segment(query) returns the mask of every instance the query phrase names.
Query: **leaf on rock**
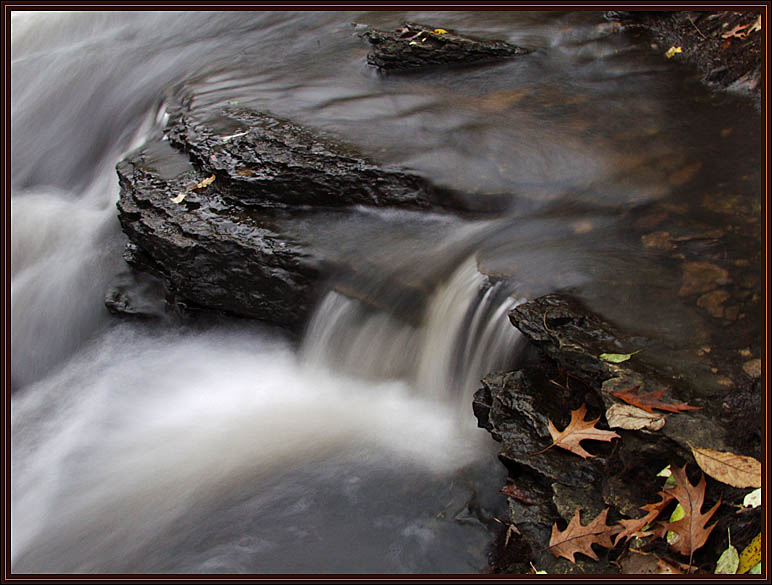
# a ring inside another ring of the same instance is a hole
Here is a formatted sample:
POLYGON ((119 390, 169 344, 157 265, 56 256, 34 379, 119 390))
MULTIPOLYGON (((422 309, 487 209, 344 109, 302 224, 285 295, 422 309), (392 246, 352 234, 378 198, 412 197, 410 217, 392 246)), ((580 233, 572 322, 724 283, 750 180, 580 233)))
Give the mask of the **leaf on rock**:
POLYGON ((760 488, 762 476, 761 463, 752 457, 742 456, 729 452, 723 452, 702 448, 697 448, 690 446, 696 462, 705 473, 721 482, 737 488, 760 488))
POLYGON ((628 430, 641 430, 656 431, 661 429, 665 424, 665 420, 664 415, 657 413, 650 413, 629 404, 614 403, 606 412, 606 418, 611 428, 620 428, 628 430))
POLYGON ((701 408, 692 406, 687 403, 664 403, 661 399, 666 389, 665 388, 643 395, 638 394, 639 386, 635 386, 626 390, 615 392, 612 395, 631 405, 650 413, 654 414, 654 409, 676 413, 688 410, 697 410, 701 408))
MULTIPOLYGON (((721 38, 725 39, 737 37, 736 38, 744 39, 750 31, 740 32, 752 25, 748 24, 744 25, 737 25, 732 29, 722 34, 721 38)), ((760 19, 761 17, 759 16, 758 22, 753 24, 754 30, 757 23, 760 31, 761 26, 760 19)))
POLYGON ((727 549, 723 551, 718 560, 714 574, 736 574, 739 566, 739 554, 736 548, 731 545, 731 534, 728 529, 729 542, 727 549))
POLYGON ((654 533, 651 531, 644 531, 644 528, 655 520, 668 504, 673 501, 673 495, 662 491, 658 494, 660 497, 660 501, 642 506, 641 509, 647 513, 643 516, 636 519, 625 519, 618 521, 622 528, 621 532, 617 536, 615 542, 615 546, 623 539, 626 541, 633 537, 645 537, 654 533))
POLYGON ((695 487, 689 482, 684 468, 672 467, 672 472, 677 482, 677 485, 665 491, 676 498, 683 508, 685 514, 682 519, 664 524, 665 529, 675 532, 679 537, 677 541, 671 544, 671 548, 679 553, 690 557, 690 564, 694 552, 704 545, 716 524, 706 527, 707 522, 711 519, 722 502, 717 502, 713 508, 703 515, 701 511, 704 500, 706 482, 703 475, 695 487))
POLYGON ((216 176, 217 175, 213 174, 205 179, 204 179, 199 183, 192 188, 197 189, 202 189, 206 187, 211 184, 215 180, 216 176))
POLYGON ((749 34, 752 32, 761 31, 762 29, 761 15, 759 15, 757 19, 749 29, 748 28, 747 34, 749 34))
POLYGON ((574 516, 569 523, 565 531, 559 531, 557 524, 553 524, 549 547, 554 556, 565 558, 575 564, 575 554, 582 553, 597 561, 598 557, 591 547, 594 543, 607 549, 613 546, 612 538, 619 530, 618 526, 606 526, 606 519, 609 509, 607 508, 586 526, 581 525, 580 518, 580 510, 577 509, 574 516))
POLYGON ((557 446, 574 453, 584 458, 595 457, 581 447, 580 442, 586 439, 605 441, 610 441, 614 438, 620 438, 616 432, 603 430, 594 428, 595 424, 599 421, 600 417, 590 421, 585 421, 584 418, 587 412, 586 405, 582 405, 579 409, 572 411, 570 424, 562 431, 558 431, 550 419, 548 422, 548 429, 553 441, 551 445, 542 451, 534 454, 542 453, 553 446, 557 446))
POLYGON ((634 355, 640 352, 642 350, 638 350, 638 351, 627 354, 607 353, 602 353, 599 357, 600 359, 610 363, 621 363, 627 361, 634 355))
POLYGON ((751 492, 746 495, 743 501, 743 507, 748 508, 755 508, 761 506, 761 488, 757 488, 751 492))
POLYGON ((737 574, 744 574, 750 572, 751 569, 761 562, 761 533, 759 533, 741 553, 739 559, 739 564, 737 574))

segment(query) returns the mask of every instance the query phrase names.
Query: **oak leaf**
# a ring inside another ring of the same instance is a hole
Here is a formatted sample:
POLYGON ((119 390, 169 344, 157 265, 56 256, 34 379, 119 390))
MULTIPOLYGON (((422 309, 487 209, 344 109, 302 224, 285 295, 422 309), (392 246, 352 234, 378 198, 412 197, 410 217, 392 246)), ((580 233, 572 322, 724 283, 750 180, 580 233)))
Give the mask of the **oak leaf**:
POLYGON ((666 493, 670 494, 678 500, 684 511, 684 517, 677 521, 664 523, 664 528, 677 534, 679 538, 674 542, 670 543, 672 549, 679 553, 690 557, 690 563, 694 552, 704 545, 715 525, 705 527, 720 505, 721 501, 717 502, 715 506, 703 515, 701 511, 704 501, 706 481, 703 474, 695 487, 690 483, 685 472, 685 468, 672 467, 672 473, 677 482, 672 488, 666 489, 666 493))
POLYGON ((645 527, 653 522, 674 498, 672 494, 660 491, 658 495, 660 496, 660 501, 642 506, 641 509, 647 513, 643 516, 636 519, 625 519, 618 521, 622 528, 615 540, 615 545, 619 543, 623 538, 626 541, 633 537, 644 537, 655 533, 652 531, 644 531, 645 527))
POLYGON ((761 464, 758 460, 748 456, 742 456, 729 452, 722 452, 704 448, 696 448, 690 445, 695 461, 704 472, 715 479, 721 482, 737 488, 745 488, 750 487, 761 488, 762 473, 761 464))
POLYGON ((618 525, 606 526, 606 519, 609 509, 607 508, 586 526, 581 525, 580 518, 580 510, 577 509, 565 531, 559 531, 557 524, 553 524, 549 547, 554 556, 565 558, 575 564, 575 554, 582 553, 597 561, 598 557, 591 547, 594 543, 607 549, 613 547, 612 536, 616 534, 620 529, 618 525))
POLYGON ((600 417, 589 421, 584 420, 587 411, 586 405, 582 405, 579 409, 572 411, 570 424, 562 431, 558 431, 550 419, 548 422, 548 429, 553 441, 551 445, 545 449, 535 454, 542 453, 552 447, 557 446, 572 452, 584 458, 595 457, 581 447, 580 442, 587 439, 603 441, 610 441, 614 438, 620 438, 616 432, 603 430, 594 428, 595 424, 599 421, 600 417))
POLYGON ((615 392, 612 395, 630 404, 648 412, 654 414, 654 409, 676 413, 687 410, 696 410, 701 408, 682 403, 666 403, 661 400, 666 388, 661 389, 641 396, 638 392, 640 386, 637 385, 626 390, 615 392))

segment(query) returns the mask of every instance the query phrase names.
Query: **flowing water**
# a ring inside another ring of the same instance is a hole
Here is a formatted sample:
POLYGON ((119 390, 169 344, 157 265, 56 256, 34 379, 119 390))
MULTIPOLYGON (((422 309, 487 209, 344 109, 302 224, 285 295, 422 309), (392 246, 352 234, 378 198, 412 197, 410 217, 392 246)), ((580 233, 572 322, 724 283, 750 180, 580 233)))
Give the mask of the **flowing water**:
POLYGON ((692 72, 660 58, 642 39, 619 33, 596 13, 197 12, 13 13, 11 48, 12 197, 11 201, 12 561, 15 572, 377 572, 476 572, 486 569, 486 548, 505 504, 497 493, 505 478, 489 435, 475 427, 470 400, 482 374, 514 365, 520 343, 505 313, 522 299, 564 288, 622 324, 651 330, 674 346, 693 337, 702 322, 693 308, 661 301, 678 283, 680 271, 654 251, 640 254, 640 236, 629 236, 630 225, 678 204, 687 206, 696 230, 714 218, 701 199, 712 188, 757 206, 759 128, 743 98, 709 99, 692 72), (508 211, 491 218, 358 209, 298 220, 291 229, 363 266, 355 282, 332 281, 300 344, 267 325, 223 318, 190 327, 166 320, 140 324, 116 320, 103 307, 103 293, 125 268, 115 206, 119 189, 113 167, 125 152, 160 134, 166 99, 184 95, 201 109, 233 102, 287 117, 347 142, 383 164, 405 165, 476 200, 506 201, 508 211), (356 23, 392 28, 408 19, 535 48, 530 56, 498 64, 399 76, 382 76, 369 69, 356 23))

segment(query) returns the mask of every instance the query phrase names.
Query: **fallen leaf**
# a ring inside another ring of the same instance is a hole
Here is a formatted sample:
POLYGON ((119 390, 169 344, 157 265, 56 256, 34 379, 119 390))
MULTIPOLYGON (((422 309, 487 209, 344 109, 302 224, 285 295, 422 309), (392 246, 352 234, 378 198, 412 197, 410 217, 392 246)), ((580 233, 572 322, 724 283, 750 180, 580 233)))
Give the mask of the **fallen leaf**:
POLYGON ((616 403, 606 411, 606 418, 610 428, 620 428, 628 430, 638 430, 659 431, 665 424, 665 419, 663 415, 656 413, 650 413, 634 406, 626 404, 616 403))
POLYGON ((448 31, 444 29, 440 28, 436 28, 433 32, 436 34, 440 35, 447 34, 448 31))
POLYGON ((709 449, 697 448, 690 445, 694 459, 704 472, 721 482, 739 488, 760 488, 762 474, 761 463, 752 457, 742 456, 729 452, 722 452, 709 449))
POLYGON ((572 411, 570 424, 562 431, 558 431, 550 419, 548 422, 548 429, 553 441, 552 445, 534 455, 539 454, 554 446, 557 446, 570 451, 584 458, 595 457, 582 448, 580 444, 582 440, 589 439, 603 441, 610 441, 614 438, 620 438, 616 432, 603 430, 594 428, 594 425, 601 419, 599 417, 591 421, 585 421, 584 418, 587 412, 586 405, 582 405, 579 409, 572 411))
POLYGON ((676 486, 667 489, 666 492, 676 498, 684 509, 684 517, 680 520, 668 522, 664 524, 665 529, 674 531, 679 537, 677 541, 671 544, 673 550, 690 558, 689 564, 691 567, 693 553, 705 544, 705 543, 716 524, 706 527, 707 522, 711 519, 722 502, 717 502, 714 507, 704 514, 701 511, 704 500, 706 481, 703 475, 695 487, 689 481, 684 469, 672 465, 672 472, 677 482, 676 486))
POLYGON ((192 188, 196 189, 202 189, 206 187, 211 184, 215 180, 216 176, 217 175, 213 174, 211 176, 205 179, 204 179, 199 183, 192 188))
MULTIPOLYGON (((673 510, 669 519, 669 522, 676 522, 684 518, 685 514, 685 511, 682 505, 679 503, 673 510)), ((673 530, 667 530, 665 535, 665 539, 668 544, 672 545, 676 543, 680 538, 679 534, 673 530)))
POLYGON ((563 557, 575 564, 575 554, 582 553, 597 561, 600 560, 590 546, 596 544, 605 548, 613 548, 612 536, 619 531, 619 526, 606 526, 606 519, 609 509, 607 508, 586 526, 580 524, 580 512, 578 508, 564 532, 559 531, 557 524, 553 524, 549 547, 554 557, 563 557))
POLYGON ((647 412, 654 414, 654 409, 677 413, 683 411, 700 409, 700 407, 691 406, 686 403, 667 403, 660 401, 666 389, 664 388, 645 395, 638 395, 639 386, 635 386, 626 390, 615 392, 612 395, 626 402, 647 412))
POLYGON ((675 47, 677 46, 671 46, 671 47, 665 54, 666 58, 670 59, 671 58, 676 54, 681 53, 683 52, 681 46, 675 47))
POLYGON ((643 516, 636 519, 623 519, 618 522, 622 527, 622 531, 616 536, 615 545, 619 543, 623 538, 626 541, 633 537, 643 537, 651 535, 652 531, 645 531, 644 528, 655 520, 664 509, 673 499, 673 495, 662 491, 658 494, 660 497, 660 501, 642 506, 641 509, 647 513, 643 516))
POLYGON ((757 19, 749 29, 748 28, 747 34, 749 34, 753 32, 761 31, 762 29, 761 15, 759 15, 757 19))
POLYGON ((681 570, 674 566, 660 559, 658 563, 657 570, 657 574, 684 574, 681 570))
POLYGON ((606 353, 600 354, 599 359, 612 363, 621 363, 626 361, 630 359, 634 355, 640 352, 642 350, 639 350, 628 354, 606 353))
POLYGON ((759 533, 740 554, 739 561, 739 565, 737 570, 737 574, 744 574, 749 572, 754 567, 761 562, 761 533, 759 533))
POLYGON ((499 492, 522 503, 526 505, 534 505, 537 503, 529 498, 528 495, 519 488, 513 484, 508 484, 503 487, 499 492))
POLYGON ((726 32, 721 35, 721 38, 725 39, 732 38, 736 37, 742 39, 746 37, 748 33, 739 32, 749 27, 751 25, 748 24, 744 25, 738 25, 729 31, 726 32))
POLYGON ((761 506, 761 488, 757 488, 751 492, 746 495, 743 501, 743 507, 750 508, 755 508, 761 506))
POLYGON ((171 199, 172 202, 178 204, 182 202, 185 198, 187 194, 187 192, 180 192, 178 195, 171 199))
POLYGON ((727 549, 723 551, 718 560, 714 574, 729 574, 731 575, 736 574, 739 566, 739 554, 736 548, 731 545, 731 535, 728 529, 728 535, 729 541, 727 549))

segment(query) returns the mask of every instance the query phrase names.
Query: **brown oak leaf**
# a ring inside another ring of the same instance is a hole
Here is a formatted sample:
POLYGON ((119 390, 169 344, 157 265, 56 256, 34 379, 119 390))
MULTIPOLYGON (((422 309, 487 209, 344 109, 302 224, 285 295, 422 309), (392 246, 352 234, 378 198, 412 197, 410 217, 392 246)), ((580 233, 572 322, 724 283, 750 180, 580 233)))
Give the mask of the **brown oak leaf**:
POLYGON ((695 487, 690 483, 685 472, 685 468, 679 468, 672 464, 671 469, 672 475, 678 484, 668 489, 664 492, 676 498, 684 510, 684 516, 679 521, 663 523, 665 529, 674 531, 679 537, 676 541, 671 543, 671 548, 679 553, 690 557, 690 566, 693 554, 696 550, 703 546, 715 525, 705 527, 720 505, 721 501, 717 502, 715 506, 705 514, 701 514, 705 493, 706 482, 703 474, 695 487))
POLYGON ((605 548, 613 547, 612 537, 621 529, 618 525, 606 526, 606 519, 609 509, 607 508, 586 526, 581 525, 580 518, 580 510, 577 509, 565 531, 559 531, 557 524, 553 524, 551 537, 549 543, 549 548, 554 556, 565 558, 575 564, 575 554, 582 553, 597 561, 600 560, 590 546, 596 544, 605 548))
POLYGON ((600 417, 590 421, 585 421, 584 418, 587 412, 586 405, 582 405, 579 409, 572 411, 570 424, 562 431, 558 431, 550 419, 548 422, 548 429, 553 441, 551 445, 545 449, 535 454, 539 454, 544 452, 553 446, 557 446, 570 451, 584 458, 595 457, 582 448, 580 444, 582 440, 589 439, 603 441, 610 441, 614 438, 620 438, 616 432, 603 430, 594 428, 594 425, 599 421, 600 417))
POLYGON ((615 392, 612 395, 631 405, 635 406, 650 413, 654 414, 654 409, 676 413, 687 410, 696 410, 701 408, 682 403, 666 403, 661 400, 666 388, 661 389, 641 396, 638 392, 640 386, 635 386, 626 390, 615 392))
POLYGON ((618 521, 623 528, 617 536, 615 540, 615 546, 623 539, 626 541, 633 537, 644 537, 655 533, 652 531, 642 531, 645 527, 653 522, 670 502, 674 499, 674 495, 664 492, 659 492, 660 501, 642 506, 641 509, 647 513, 643 516, 636 519, 625 519, 618 521))

